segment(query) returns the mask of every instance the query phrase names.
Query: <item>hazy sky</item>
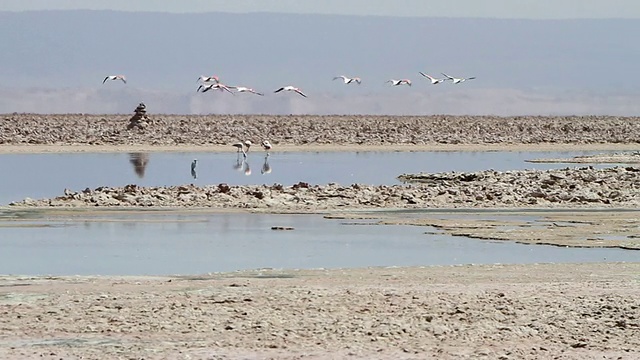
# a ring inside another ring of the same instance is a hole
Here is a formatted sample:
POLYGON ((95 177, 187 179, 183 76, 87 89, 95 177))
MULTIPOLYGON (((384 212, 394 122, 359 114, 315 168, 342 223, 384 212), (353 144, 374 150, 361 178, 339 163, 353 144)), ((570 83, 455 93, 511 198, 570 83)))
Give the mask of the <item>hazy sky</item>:
POLYGON ((190 12, 278 12, 301 13, 406 16, 449 17, 519 18, 551 19, 584 18, 640 18, 640 1, 636 0, 320 0, 141 0, 2 0, 0 4, 0 11, 12 11, 58 9, 106 9, 132 11, 190 12))

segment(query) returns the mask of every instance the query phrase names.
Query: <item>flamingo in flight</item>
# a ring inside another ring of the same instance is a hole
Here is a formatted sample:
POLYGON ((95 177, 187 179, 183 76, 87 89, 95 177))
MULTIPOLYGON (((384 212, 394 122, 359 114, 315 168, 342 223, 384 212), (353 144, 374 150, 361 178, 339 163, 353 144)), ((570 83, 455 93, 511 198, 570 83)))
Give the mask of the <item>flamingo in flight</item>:
POLYGON ((453 84, 458 84, 463 82, 467 80, 471 80, 476 78, 475 77, 463 78, 456 78, 448 75, 444 73, 441 74, 448 78, 444 80, 451 80, 453 84))
POLYGON ((106 76, 103 81, 103 85, 107 80, 120 80, 124 82, 126 85, 126 77, 123 75, 109 75, 111 76, 106 76))
POLYGON ((202 84, 198 87, 197 92, 199 91, 203 92, 203 93, 208 91, 214 89, 221 91, 226 91, 230 93, 235 96, 235 94, 225 85, 221 83, 213 83, 209 84, 202 84))
POLYGON ((399 79, 401 80, 389 79, 391 80, 386 81, 386 83, 390 83, 394 86, 405 85, 411 86, 412 85, 411 80, 407 79, 399 79))
POLYGON ((438 79, 431 76, 422 72, 419 72, 423 77, 428 78, 431 82, 431 84, 435 85, 443 82, 449 79, 438 79))
POLYGON ((218 76, 215 75, 211 76, 207 76, 203 75, 199 77, 197 81, 200 82, 206 83, 209 82, 219 83, 219 79, 218 76))
POLYGON ((354 83, 361 84, 361 79, 358 77, 350 78, 343 75, 341 75, 333 78, 333 80, 342 79, 344 83, 345 84, 349 84, 354 83))
POLYGON ((292 86, 284 86, 273 92, 276 93, 283 91, 293 91, 297 93, 306 98, 307 97, 299 88, 292 86))
POLYGON ((229 86, 228 88, 234 89, 238 92, 246 92, 261 96, 265 96, 264 95, 263 93, 256 92, 254 89, 246 87, 238 86, 229 86))

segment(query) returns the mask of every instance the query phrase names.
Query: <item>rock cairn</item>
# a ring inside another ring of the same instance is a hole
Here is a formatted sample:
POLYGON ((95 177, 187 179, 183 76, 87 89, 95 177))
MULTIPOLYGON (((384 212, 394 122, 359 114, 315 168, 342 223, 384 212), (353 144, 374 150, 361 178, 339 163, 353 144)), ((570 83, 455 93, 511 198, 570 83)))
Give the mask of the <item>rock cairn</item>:
POLYGON ((100 187, 93 190, 88 188, 81 192, 65 191, 64 195, 51 199, 37 200, 29 199, 9 204, 13 206, 42 207, 111 207, 228 208, 253 210, 262 209, 272 212, 308 211, 317 212, 347 210, 393 208, 543 208, 637 208, 640 204, 640 167, 619 167, 600 169, 584 167, 542 171, 536 170, 526 170, 499 172, 491 170, 471 173, 408 174, 399 177, 402 181, 413 182, 407 185, 368 185, 354 184, 346 187, 333 183, 325 185, 311 185, 303 182, 289 186, 279 185, 232 186, 225 184, 204 186, 186 185, 166 187, 140 187, 134 184, 121 187, 100 187))
POLYGON ((145 129, 151 121, 149 119, 146 113, 146 105, 141 102, 134 111, 134 114, 129 123, 127 127, 128 131, 134 128, 145 129))

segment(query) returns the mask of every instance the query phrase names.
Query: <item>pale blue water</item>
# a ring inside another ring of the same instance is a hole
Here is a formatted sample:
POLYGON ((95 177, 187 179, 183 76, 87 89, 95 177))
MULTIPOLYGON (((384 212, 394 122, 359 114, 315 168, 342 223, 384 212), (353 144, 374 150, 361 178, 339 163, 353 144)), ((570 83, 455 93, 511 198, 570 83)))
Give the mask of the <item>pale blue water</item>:
MULTIPOLYGON (((44 275, 140 275, 193 274, 263 268, 334 268, 384 266, 413 266, 465 264, 565 262, 638 261, 638 252, 613 249, 577 249, 542 246, 521 245, 509 242, 495 242, 424 233, 435 230, 431 227, 355 225, 349 224, 368 222, 326 219, 319 215, 215 214, 182 214, 157 212, 127 213, 116 212, 110 215, 33 216, 31 220, 10 223, 14 225, 47 225, 47 227, 0 227, 0 274, 44 275), (270 230, 272 226, 293 226, 296 230, 284 231, 270 230)), ((10 224, 0 220, 0 226, 10 224)))
POLYGON ((252 153, 244 164, 234 152, 226 153, 158 153, 146 154, 148 160, 140 173, 136 173, 131 154, 22 154, 0 155, 0 190, 0 205, 26 198, 42 198, 62 195, 65 188, 76 191, 103 186, 123 186, 129 184, 144 186, 167 186, 193 183, 199 185, 226 183, 236 185, 279 183, 285 185, 291 185, 301 181, 313 184, 324 184, 332 182, 348 185, 355 183, 368 184, 398 184, 397 176, 403 173, 496 170, 500 171, 522 169, 550 169, 576 165, 526 163, 525 160, 543 157, 568 157, 591 154, 597 152, 388 152, 318 153, 273 153, 267 160, 262 152, 252 153), (196 178, 192 177, 190 164, 197 157, 196 178), (271 173, 261 173, 266 160, 271 173), (248 165, 251 174, 245 174, 248 165))
MULTIPOLYGON (((430 228, 402 226, 345 225, 343 221, 326 219, 318 215, 215 214, 162 212, 113 213, 89 216, 73 213, 57 216, 0 209, 0 274, 51 275, 110 275, 191 274, 261 268, 328 268, 382 266, 404 266, 487 263, 638 261, 638 252, 612 249, 571 249, 547 246, 532 246, 503 242, 490 242, 436 234, 425 234, 430 228), (270 226, 294 226, 294 231, 273 231, 270 226), (22 221, 6 220, 18 216, 22 221)), ((28 197, 41 198, 61 195, 65 188, 77 191, 89 187, 126 185, 159 186, 193 183, 200 185, 226 183, 235 185, 279 183, 289 185, 302 181, 314 184, 339 183, 398 184, 396 177, 401 173, 559 168, 576 165, 526 163, 525 160, 543 157, 568 157, 591 154, 596 152, 424 152, 275 153, 266 159, 262 153, 253 153, 245 164, 233 153, 146 153, 146 166, 133 166, 140 154, 76 154, 0 155, 0 205, 28 197), (195 157, 199 160, 194 178, 189 165, 195 157)))

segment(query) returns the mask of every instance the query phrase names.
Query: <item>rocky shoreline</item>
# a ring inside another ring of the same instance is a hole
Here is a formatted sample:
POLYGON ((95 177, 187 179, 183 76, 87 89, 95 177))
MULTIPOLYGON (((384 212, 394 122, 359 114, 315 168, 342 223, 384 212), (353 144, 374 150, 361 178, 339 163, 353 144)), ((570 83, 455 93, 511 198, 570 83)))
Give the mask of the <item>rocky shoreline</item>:
POLYGON ((165 146, 204 146, 229 145, 240 140, 250 140, 257 144, 266 138, 278 149, 278 145, 378 145, 473 144, 637 144, 640 140, 640 119, 635 117, 597 116, 516 116, 512 117, 435 115, 431 116, 377 116, 359 115, 355 116, 271 115, 179 115, 153 114, 153 109, 147 109, 148 125, 141 127, 129 127, 131 115, 43 114, 0 114, 0 145, 88 145, 95 146, 142 145, 165 146))
POLYGON ((302 182, 291 186, 280 185, 232 186, 225 184, 204 186, 186 185, 166 187, 141 187, 133 184, 122 187, 102 187, 77 191, 65 190, 64 195, 55 198, 35 200, 29 198, 9 204, 14 207, 72 207, 185 208, 205 208, 263 210, 274 212, 319 212, 360 209, 453 208, 561 208, 573 207, 610 208, 637 208, 640 204, 640 167, 619 167, 600 169, 589 167, 582 167, 541 171, 527 170, 499 172, 491 170, 468 173, 404 174, 397 177, 406 185, 380 186, 355 184, 344 186, 338 184, 314 185, 302 182))

